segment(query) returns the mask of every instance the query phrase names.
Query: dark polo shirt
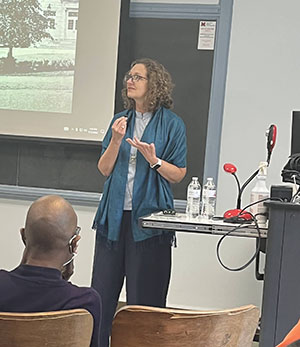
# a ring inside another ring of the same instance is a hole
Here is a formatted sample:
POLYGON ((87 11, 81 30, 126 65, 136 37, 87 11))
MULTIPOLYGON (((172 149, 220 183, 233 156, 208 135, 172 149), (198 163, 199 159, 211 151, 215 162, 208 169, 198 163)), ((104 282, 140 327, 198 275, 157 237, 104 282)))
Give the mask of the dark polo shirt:
POLYGON ((0 312, 38 312, 64 310, 78 308, 83 308, 89 311, 92 315, 94 319, 94 327, 91 344, 91 347, 99 347, 99 334, 101 311, 101 302, 99 294, 93 288, 85 287, 79 287, 63 279, 59 270, 50 268, 26 265, 22 265, 11 271, 0 270, 0 312))

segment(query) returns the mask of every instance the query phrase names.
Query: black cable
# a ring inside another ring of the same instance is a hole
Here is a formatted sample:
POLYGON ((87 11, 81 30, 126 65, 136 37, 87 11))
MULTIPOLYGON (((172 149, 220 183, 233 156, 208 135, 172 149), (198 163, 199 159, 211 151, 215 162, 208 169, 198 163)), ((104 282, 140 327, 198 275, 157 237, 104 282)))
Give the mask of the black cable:
POLYGON ((298 194, 299 194, 300 190, 300 186, 299 186, 295 194, 292 196, 291 201, 292 203, 293 201, 298 194))
MULTIPOLYGON (((259 200, 256 201, 245 206, 240 212, 238 216, 241 214, 247 209, 252 206, 261 202, 268 201, 272 201, 277 200, 283 202, 284 202, 284 200, 278 197, 269 197, 259 200)), ((248 212, 251 216, 251 213, 247 211, 247 214, 248 212)))
POLYGON ((237 207, 235 208, 240 209, 241 202, 241 198, 239 198, 241 189, 240 183, 234 171, 232 174, 234 177, 236 181, 238 188, 238 194, 237 203, 237 207))
POLYGON ((222 261, 220 256, 220 252, 219 250, 222 242, 225 238, 228 235, 242 227, 245 227, 245 224, 241 224, 229 231, 220 238, 217 244, 217 248, 216 251, 218 260, 221 265, 227 270, 236 272, 239 271, 243 270, 250 265, 257 256, 260 250, 261 236, 261 232, 256 219, 254 215, 253 216, 250 212, 246 212, 250 214, 252 218, 256 228, 258 232, 258 240, 255 252, 251 258, 243 265, 239 267, 235 268, 231 268, 225 265, 222 261))
MULTIPOLYGON (((240 212, 238 216, 242 214, 245 210, 254 205, 258 204, 258 203, 270 200, 273 200, 273 199, 272 197, 272 199, 269 197, 265 198, 264 198, 260 200, 258 200, 245 206, 240 212)), ((274 198, 277 200, 278 199, 282 201, 282 199, 278 198, 274 198)), ((252 215, 251 213, 247 211, 247 214, 248 212, 251 216, 252 215)))
POLYGON ((260 169, 257 169, 244 183, 241 187, 239 191, 239 193, 237 199, 237 207, 239 210, 241 203, 241 197, 244 190, 249 183, 256 177, 259 172, 260 169))
POLYGON ((262 216, 266 217, 267 216, 267 212, 263 213, 257 213, 253 216, 255 216, 256 219, 257 217, 258 216, 262 216))
MULTIPOLYGON (((257 243, 255 252, 251 258, 243 265, 239 267, 235 268, 231 268, 225 265, 222 261, 220 255, 220 248, 221 244, 225 238, 225 237, 229 235, 240 228, 246 226, 243 224, 241 224, 229 231, 220 238, 217 244, 216 252, 217 258, 222 267, 223 267, 227 270, 231 271, 235 271, 235 272, 243 270, 246 268, 254 261, 258 254, 260 250, 261 238, 261 232, 256 218, 252 213, 247 211, 248 214, 250 214, 257 230, 258 234, 257 243)), ((241 210, 239 214, 235 217, 237 218, 248 208, 258 203, 270 200, 277 200, 284 201, 280 198, 275 197, 273 198, 268 197, 254 202, 249 204, 241 210)))

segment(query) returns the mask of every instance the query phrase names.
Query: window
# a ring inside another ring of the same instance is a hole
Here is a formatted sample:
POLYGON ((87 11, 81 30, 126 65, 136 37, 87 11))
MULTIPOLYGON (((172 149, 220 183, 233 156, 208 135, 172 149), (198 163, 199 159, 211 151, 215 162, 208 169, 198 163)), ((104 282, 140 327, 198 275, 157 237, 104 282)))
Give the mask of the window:
POLYGON ((51 18, 47 21, 49 21, 49 28, 51 29, 55 29, 55 19, 51 18))
POLYGON ((68 20, 68 30, 73 30, 74 22, 74 20, 68 20))
POLYGON ((78 17, 78 12, 73 11, 69 11, 71 12, 68 12, 68 16, 71 17, 78 17))
POLYGON ((56 15, 56 11, 45 10, 47 11, 43 11, 44 16, 49 17, 50 16, 55 17, 56 15))

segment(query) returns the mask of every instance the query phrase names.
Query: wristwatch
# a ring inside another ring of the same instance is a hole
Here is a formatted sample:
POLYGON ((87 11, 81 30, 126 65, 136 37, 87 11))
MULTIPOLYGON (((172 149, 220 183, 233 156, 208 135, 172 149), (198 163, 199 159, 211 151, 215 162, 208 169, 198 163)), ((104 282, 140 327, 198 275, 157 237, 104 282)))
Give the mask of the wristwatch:
POLYGON ((155 170, 156 170, 161 167, 162 163, 161 159, 158 159, 157 163, 156 163, 152 165, 150 165, 150 168, 154 169, 155 170))

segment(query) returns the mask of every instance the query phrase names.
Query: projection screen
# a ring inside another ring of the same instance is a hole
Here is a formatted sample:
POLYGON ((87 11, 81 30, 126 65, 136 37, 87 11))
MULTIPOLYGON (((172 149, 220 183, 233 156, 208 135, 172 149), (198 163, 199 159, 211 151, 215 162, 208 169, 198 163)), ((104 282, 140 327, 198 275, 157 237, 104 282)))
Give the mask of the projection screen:
POLYGON ((1 121, 0 134, 9 135, 66 139, 101 141, 113 115, 119 30, 120 0, 46 0, 30 1, 23 0, 16 2, 9 0, 2 0, 2 10, 0 16, 0 117, 1 121))

